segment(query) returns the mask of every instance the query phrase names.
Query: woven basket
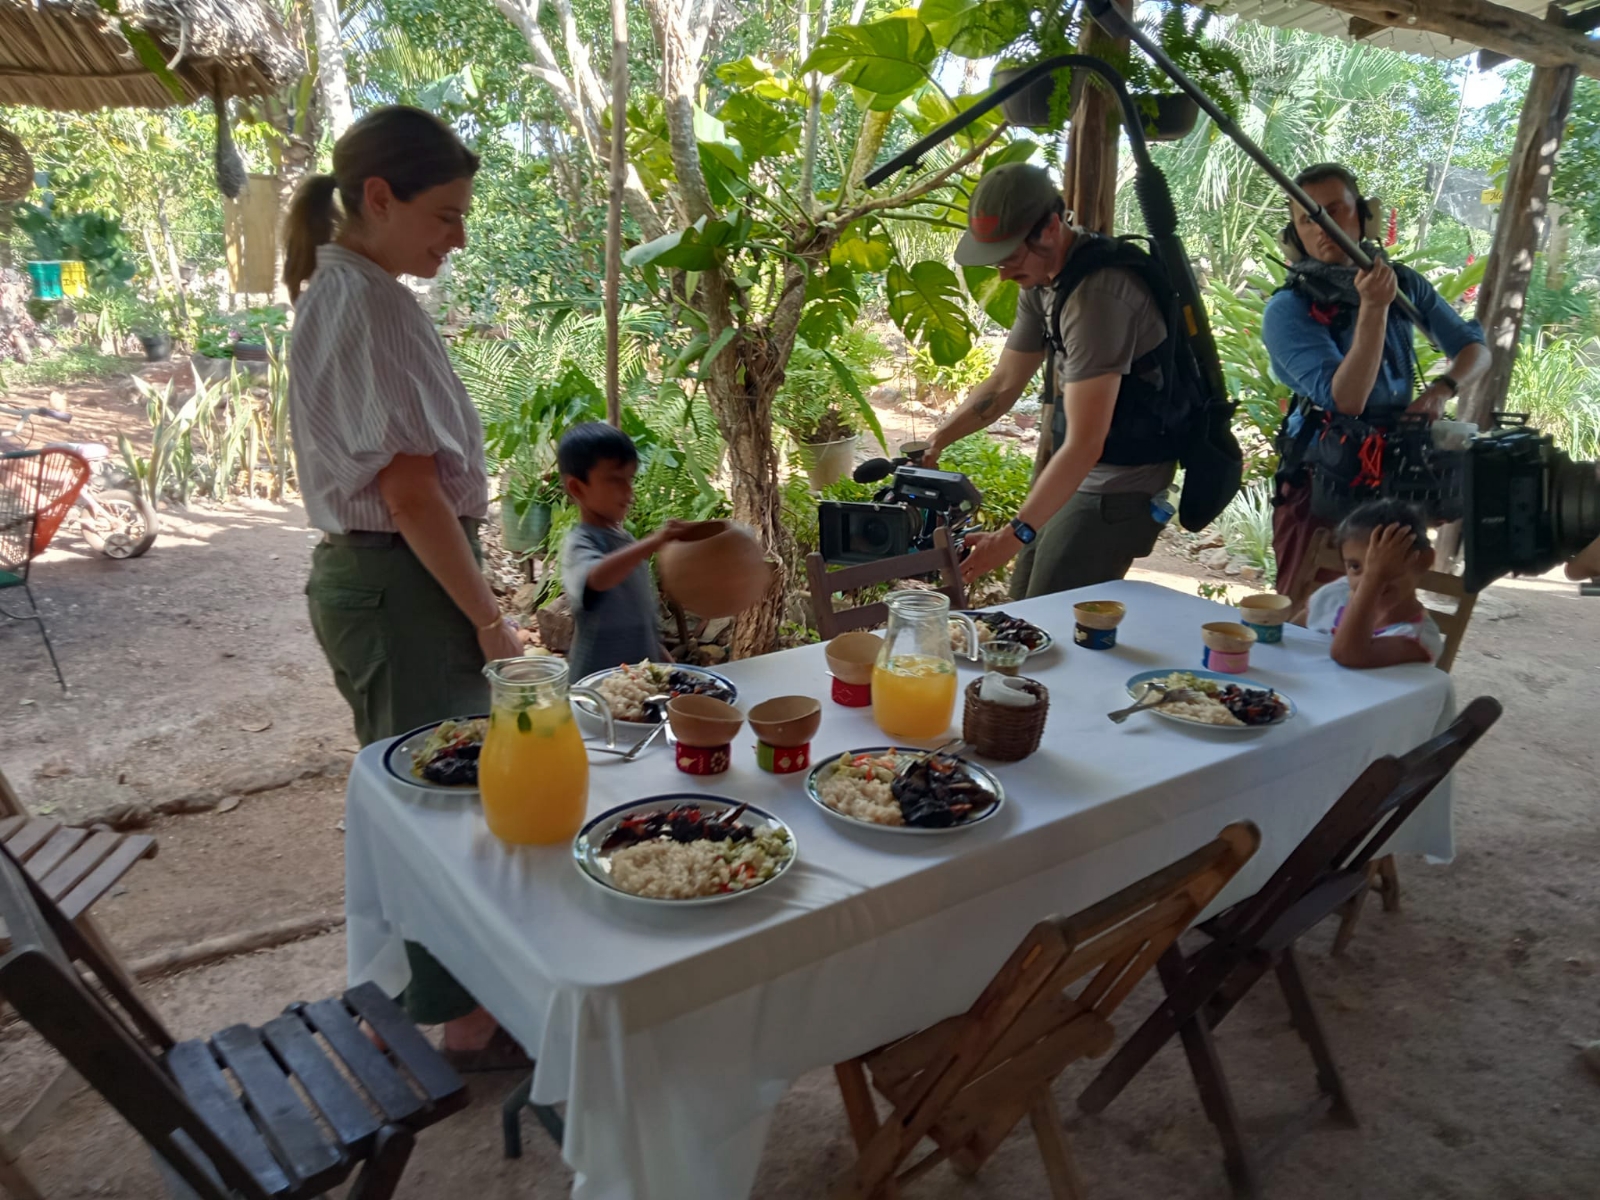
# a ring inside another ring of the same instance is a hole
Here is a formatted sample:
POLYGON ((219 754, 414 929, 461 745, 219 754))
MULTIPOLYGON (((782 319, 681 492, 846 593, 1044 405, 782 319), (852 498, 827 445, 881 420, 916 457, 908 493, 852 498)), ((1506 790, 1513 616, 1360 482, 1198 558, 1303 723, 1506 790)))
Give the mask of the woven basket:
POLYGON ((1010 763, 1023 759, 1035 752, 1040 744, 1048 713, 1048 690, 1036 681, 1025 679, 1026 690, 1039 698, 1037 705, 1026 709, 982 701, 979 696, 981 677, 967 684, 963 716, 963 739, 979 756, 1010 763))

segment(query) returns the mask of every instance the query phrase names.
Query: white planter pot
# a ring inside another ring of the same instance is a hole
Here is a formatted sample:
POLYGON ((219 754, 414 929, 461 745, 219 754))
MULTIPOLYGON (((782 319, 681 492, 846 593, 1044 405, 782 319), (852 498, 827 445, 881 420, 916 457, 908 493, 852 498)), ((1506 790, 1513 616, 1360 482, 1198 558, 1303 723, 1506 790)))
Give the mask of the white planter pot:
POLYGON ((820 490, 847 477, 853 470, 857 440, 856 434, 846 438, 822 444, 801 443, 799 447, 801 459, 813 489, 820 490))

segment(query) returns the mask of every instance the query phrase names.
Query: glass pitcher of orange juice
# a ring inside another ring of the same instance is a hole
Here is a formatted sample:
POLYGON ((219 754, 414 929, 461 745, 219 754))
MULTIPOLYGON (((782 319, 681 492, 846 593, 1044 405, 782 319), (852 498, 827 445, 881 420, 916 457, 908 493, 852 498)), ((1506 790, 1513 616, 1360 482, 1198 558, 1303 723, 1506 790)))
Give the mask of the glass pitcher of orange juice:
POLYGON ((921 590, 901 590, 888 595, 888 625, 872 677, 872 701, 874 720, 887 735, 910 739, 933 739, 942 736, 950 727, 958 685, 952 643, 952 621, 964 623, 968 655, 976 655, 979 638, 973 618, 962 614, 951 615, 948 597, 940 593, 921 590))
POLYGON ((479 759, 479 788, 488 827, 499 839, 511 844, 555 844, 571 840, 579 830, 586 814, 589 778, 588 757, 570 705, 571 695, 581 695, 595 704, 605 724, 608 744, 614 742, 612 715, 603 697, 590 689, 569 687, 567 663, 552 657, 528 657, 490 661, 483 670, 492 685, 489 726, 479 759))

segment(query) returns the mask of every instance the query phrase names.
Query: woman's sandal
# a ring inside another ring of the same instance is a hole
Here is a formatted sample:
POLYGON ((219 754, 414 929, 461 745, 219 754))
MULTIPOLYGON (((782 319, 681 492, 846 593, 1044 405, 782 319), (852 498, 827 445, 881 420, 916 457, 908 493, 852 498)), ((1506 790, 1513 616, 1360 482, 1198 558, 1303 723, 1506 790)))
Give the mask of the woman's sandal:
POLYGON ((497 1028, 482 1048, 460 1050, 445 1048, 440 1051, 445 1060, 460 1074, 506 1071, 531 1071, 535 1063, 504 1028, 497 1028))

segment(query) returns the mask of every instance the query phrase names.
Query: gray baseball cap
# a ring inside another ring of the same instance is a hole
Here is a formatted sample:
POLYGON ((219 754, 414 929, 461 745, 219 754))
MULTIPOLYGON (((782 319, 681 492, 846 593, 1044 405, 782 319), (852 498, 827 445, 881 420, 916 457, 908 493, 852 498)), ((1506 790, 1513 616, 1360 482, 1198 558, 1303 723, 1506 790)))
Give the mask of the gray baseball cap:
POLYGON ((954 254, 955 263, 962 266, 994 266, 1008 257, 1040 221, 1061 202, 1061 195, 1046 169, 1027 163, 1012 163, 998 166, 982 177, 973 193, 968 212, 968 228, 960 240, 954 254))

